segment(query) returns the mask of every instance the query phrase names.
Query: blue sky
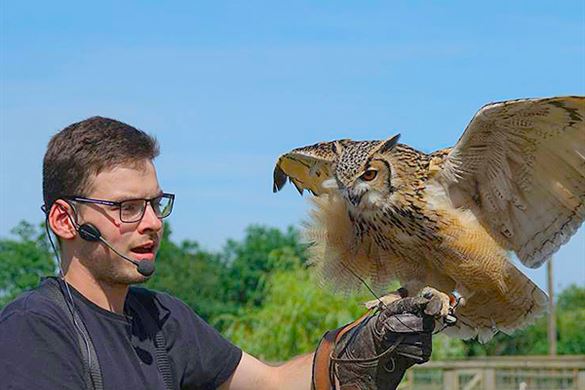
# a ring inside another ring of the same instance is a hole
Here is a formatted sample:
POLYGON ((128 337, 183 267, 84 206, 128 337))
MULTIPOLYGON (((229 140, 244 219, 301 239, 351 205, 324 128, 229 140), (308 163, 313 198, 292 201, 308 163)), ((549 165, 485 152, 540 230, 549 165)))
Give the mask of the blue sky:
MULTIPOLYGON (((68 124, 95 115, 117 118, 156 135, 163 149, 157 164, 163 189, 177 193, 177 204, 171 219, 174 240, 193 239, 210 249, 219 249, 227 238, 241 238, 245 227, 253 223, 282 227, 300 222, 306 216, 307 204, 291 187, 276 195, 271 192, 272 168, 278 155, 295 147, 337 138, 380 139, 402 132, 402 142, 428 152, 454 144, 473 115, 485 103, 513 98, 576 94, 585 95, 585 3, 581 1, 447 2, 398 1, 342 2, 178 1, 22 2, 0 2, 0 236, 6 237, 19 220, 41 222, 41 159, 50 136, 68 124)), ((585 284, 585 233, 583 228, 556 256, 556 286, 562 288, 571 283, 585 284)), ((544 269, 527 273, 544 288, 544 269)))

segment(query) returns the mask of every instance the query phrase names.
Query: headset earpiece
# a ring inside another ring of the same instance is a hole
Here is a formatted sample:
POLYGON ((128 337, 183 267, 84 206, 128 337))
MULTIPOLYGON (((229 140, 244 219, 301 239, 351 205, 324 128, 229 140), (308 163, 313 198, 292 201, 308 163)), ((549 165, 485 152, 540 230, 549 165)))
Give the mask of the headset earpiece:
POLYGON ((101 236, 101 233, 94 225, 87 223, 80 225, 77 229, 79 233, 81 238, 87 241, 94 242, 99 241, 101 236))
POLYGON ((61 204, 57 204, 58 207, 66 213, 70 220, 82 239, 87 241, 94 242, 100 241, 101 233, 98 228, 93 225, 89 223, 85 223, 81 225, 78 225, 73 217, 69 213, 61 204))

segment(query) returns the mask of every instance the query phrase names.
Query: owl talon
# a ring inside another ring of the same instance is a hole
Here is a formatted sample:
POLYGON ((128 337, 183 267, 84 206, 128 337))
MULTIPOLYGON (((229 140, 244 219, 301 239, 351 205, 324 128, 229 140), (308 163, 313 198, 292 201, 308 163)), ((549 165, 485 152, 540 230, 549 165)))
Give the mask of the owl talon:
POLYGON ((456 324, 457 320, 457 318, 451 313, 444 318, 444 322, 445 326, 453 326, 456 324))

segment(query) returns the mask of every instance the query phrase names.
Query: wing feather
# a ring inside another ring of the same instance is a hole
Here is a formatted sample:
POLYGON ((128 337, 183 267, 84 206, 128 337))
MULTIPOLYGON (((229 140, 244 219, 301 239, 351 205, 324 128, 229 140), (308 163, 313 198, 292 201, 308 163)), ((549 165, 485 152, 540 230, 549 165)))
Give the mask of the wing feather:
POLYGON ((448 155, 439 178, 447 190, 454 206, 471 209, 492 235, 508 249, 515 251, 522 262, 529 267, 538 267, 563 245, 577 230, 585 218, 585 97, 556 97, 552 98, 516 100, 485 105, 474 117, 458 142, 448 155))

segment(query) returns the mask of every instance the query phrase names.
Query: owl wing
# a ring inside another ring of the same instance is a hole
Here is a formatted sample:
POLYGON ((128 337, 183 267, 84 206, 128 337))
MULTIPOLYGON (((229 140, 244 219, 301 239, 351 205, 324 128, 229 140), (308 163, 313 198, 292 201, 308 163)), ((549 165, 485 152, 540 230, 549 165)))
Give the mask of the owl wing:
POLYGON ((301 194, 306 189, 315 195, 319 195, 325 191, 322 185, 323 181, 332 177, 332 166, 337 156, 337 146, 350 141, 348 140, 342 140, 338 141, 324 142, 308 146, 297 148, 280 156, 274 169, 273 193, 281 190, 286 183, 287 179, 292 182, 301 194))
POLYGON ((514 251, 525 265, 534 268, 540 266, 574 234, 585 218, 585 97, 554 97, 550 98, 507 101, 486 105, 475 115, 458 142, 448 155, 438 178, 446 189, 454 206, 471 209, 496 240, 506 248, 514 251))

